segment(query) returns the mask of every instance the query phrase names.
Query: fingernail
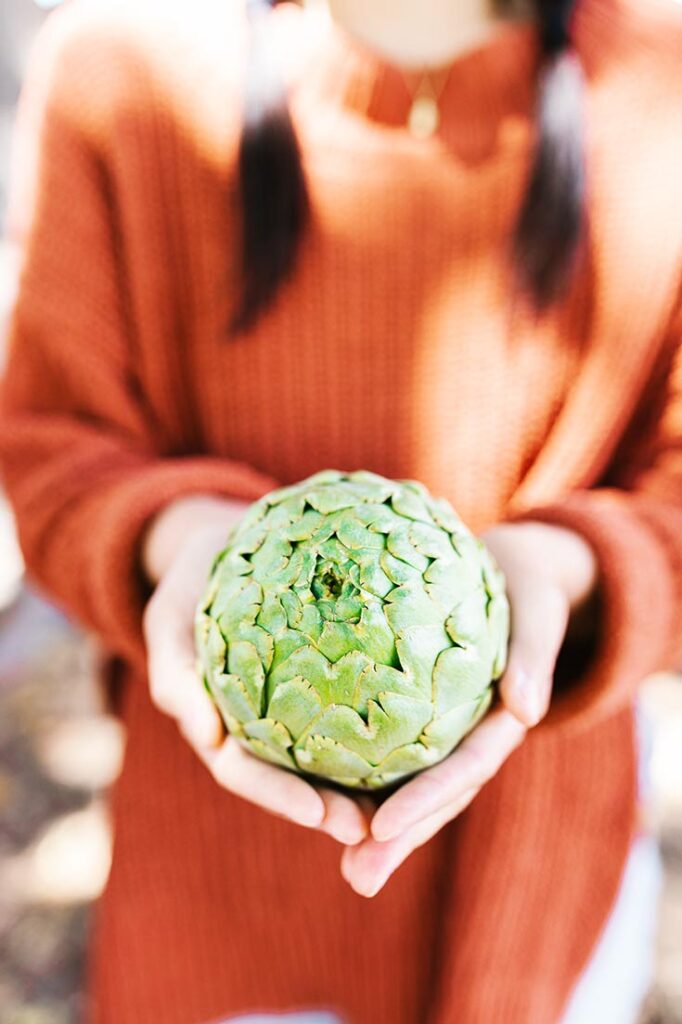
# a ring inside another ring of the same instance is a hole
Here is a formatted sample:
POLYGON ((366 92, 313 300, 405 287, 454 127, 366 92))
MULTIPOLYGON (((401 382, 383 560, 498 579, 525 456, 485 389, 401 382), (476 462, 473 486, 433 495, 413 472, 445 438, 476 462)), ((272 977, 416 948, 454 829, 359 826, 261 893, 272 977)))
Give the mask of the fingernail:
POLYGON ((403 830, 404 829, 398 828, 395 825, 391 826, 390 821, 388 825, 383 825, 380 820, 378 823, 372 823, 371 829, 373 838, 379 842, 386 842, 391 840, 400 835, 403 830))
POLYGON ((545 710, 545 706, 540 683, 537 679, 523 672, 518 675, 515 685, 516 696, 521 707, 524 719, 527 724, 532 726, 537 724, 543 716, 545 710))
POLYGON ((304 810, 302 809, 295 814, 288 815, 292 821, 305 827, 316 828, 322 824, 325 814, 325 809, 320 800, 320 808, 309 807, 304 810))
POLYGON ((379 892, 385 883, 385 880, 380 880, 382 881, 362 884, 351 883, 353 890, 359 895, 366 898, 372 898, 379 892))
POLYGON ((334 838, 348 846, 356 846, 366 838, 366 832, 356 829, 346 829, 344 830, 339 830, 333 834, 334 838))
POLYGON ((204 716, 200 714, 192 716, 187 723, 187 730, 194 745, 203 748, 208 747, 212 745, 212 730, 204 716))

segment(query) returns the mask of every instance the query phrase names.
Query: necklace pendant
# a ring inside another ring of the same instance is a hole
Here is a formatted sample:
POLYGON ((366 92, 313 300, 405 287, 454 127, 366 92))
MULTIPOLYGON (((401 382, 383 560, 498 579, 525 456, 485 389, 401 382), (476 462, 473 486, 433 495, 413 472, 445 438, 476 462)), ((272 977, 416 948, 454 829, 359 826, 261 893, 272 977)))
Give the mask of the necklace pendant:
POLYGON ((408 118, 408 128, 412 136, 418 139, 425 139, 430 137, 437 131, 440 121, 439 107, 437 101, 433 96, 421 94, 415 97, 410 108, 408 118))

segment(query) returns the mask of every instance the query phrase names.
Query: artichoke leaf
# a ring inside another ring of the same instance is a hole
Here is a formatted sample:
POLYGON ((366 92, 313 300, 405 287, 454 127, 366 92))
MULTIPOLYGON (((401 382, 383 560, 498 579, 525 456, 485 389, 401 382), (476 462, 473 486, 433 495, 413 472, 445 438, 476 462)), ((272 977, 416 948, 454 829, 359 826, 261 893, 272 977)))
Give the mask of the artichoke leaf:
POLYGON ((274 664, 268 678, 268 686, 269 694, 274 694, 276 687, 282 682, 301 676, 313 686, 318 693, 324 706, 331 702, 331 689, 333 681, 333 667, 321 652, 301 638, 304 642, 279 664, 275 664, 277 657, 277 643, 274 664))
POLYGON ((238 538, 230 549, 225 560, 227 564, 222 567, 230 570, 234 568, 234 563, 231 559, 240 557, 249 560, 254 553, 260 548, 265 541, 268 535, 268 528, 261 519, 252 526, 251 528, 240 533, 238 538))
POLYGON ((263 543, 251 556, 254 576, 264 581, 269 580, 278 574, 284 574, 289 565, 289 561, 293 552, 292 544, 278 533, 269 532, 263 543))
POLYGON ((302 603, 301 614, 297 629, 306 639, 314 642, 318 641, 322 630, 323 622, 318 608, 311 598, 310 603, 302 603))
POLYGON ((279 684, 274 691, 267 707, 267 718, 281 722, 295 741, 303 732, 322 711, 322 705, 315 689, 301 675, 279 684))
POLYGON ((372 660, 365 654, 358 650, 351 650, 338 660, 330 669, 329 694, 329 703, 336 704, 345 704, 355 707, 360 680, 373 666, 372 660))
POLYGON ((490 658, 483 658, 477 648, 472 646, 468 648, 452 647, 441 652, 436 661, 433 674, 433 697, 437 715, 443 715, 453 708, 479 698, 490 684, 492 677, 492 666, 490 658))
MULTIPOLYGON (((260 500, 264 505, 267 512, 292 498, 299 498, 304 490, 300 481, 293 484, 280 487, 271 491, 260 500)), ((313 478, 310 478, 309 482, 313 483, 313 478)))
POLYGON ((396 662, 395 637, 381 607, 374 601, 363 609, 359 622, 328 621, 324 625, 318 643, 318 648, 330 661, 335 662, 354 649, 366 655, 377 663, 390 665, 396 662))
POLYGON ((441 651, 451 646, 451 642, 442 625, 412 627, 403 630, 396 640, 396 648, 399 660, 403 670, 412 680, 422 694, 430 696, 432 692, 432 679, 435 663, 441 651))
POLYGON ((320 470, 299 484, 295 485, 307 493, 311 488, 326 484, 334 484, 346 479, 348 475, 337 469, 329 468, 331 469, 320 470))
POLYGON ((378 700, 368 701, 368 719, 367 723, 352 707, 344 705, 331 705, 322 712, 307 735, 315 738, 322 736, 336 741, 371 764, 375 764, 398 746, 415 741, 432 717, 433 711, 430 702, 416 700, 396 694, 381 694, 378 700))
POLYGON ((263 757, 262 746, 266 747, 270 756, 270 760, 289 768, 295 767, 295 762, 290 752, 293 742, 289 733, 284 724, 267 718, 252 721, 244 725, 244 734, 248 739, 251 746, 263 757))
POLYGON ((286 662, 293 652, 301 648, 310 646, 309 639, 300 632, 288 628, 276 635, 273 660, 270 668, 269 679, 289 678, 297 673, 280 669, 282 664, 286 662), (276 676, 279 670, 280 675, 276 676))
POLYGON ((357 495, 349 488, 345 486, 337 486, 332 483, 312 489, 307 495, 308 504, 321 514, 326 515, 348 508, 352 508, 357 502, 357 495))
POLYGON ((276 635, 286 628, 288 624, 286 614, 278 595, 268 591, 264 596, 263 601, 256 619, 256 624, 265 629, 272 635, 276 635))
POLYGON ((301 621, 303 613, 303 605, 296 591, 292 589, 283 591, 280 595, 280 601, 286 615, 289 628, 293 630, 297 629, 301 621))
POLYGON ((403 488, 394 493, 391 500, 391 506, 398 515, 409 520, 431 524, 433 520, 424 496, 407 484, 403 488))
POLYGON ((353 510, 349 510, 340 518, 336 528, 336 535, 341 543, 351 551, 375 551, 384 549, 384 539, 383 534, 371 531, 359 521, 353 510))
POLYGON ((243 624, 237 630, 231 643, 232 645, 237 641, 245 641, 253 645, 257 652, 259 661, 266 673, 270 670, 274 653, 274 640, 270 633, 258 625, 253 625, 243 624))
POLYGON ((243 623, 254 624, 262 603, 263 595, 261 586, 250 577, 237 577, 224 586, 218 593, 210 610, 212 617, 217 620, 224 635, 228 637, 243 623))
POLYGON ((268 508, 267 502, 263 497, 250 505, 245 511, 238 522, 231 529, 227 539, 231 542, 233 538, 240 536, 248 531, 263 519, 267 512, 268 508))
POLYGON ((397 524, 399 520, 395 513, 391 508, 384 504, 369 504, 355 509, 354 513, 359 522, 368 527, 371 532, 384 535, 390 532, 397 524))
POLYGON ((510 624, 510 611, 507 599, 503 593, 490 598, 487 611, 488 622, 494 651, 492 674, 494 679, 500 678, 506 666, 508 639, 510 624))
POLYGON ((319 532, 326 522, 325 517, 315 510, 311 508, 306 510, 300 518, 296 521, 291 522, 282 532, 282 536, 290 542, 296 543, 308 541, 319 532))
POLYGON ((420 523, 413 523, 409 529, 410 542, 418 552, 430 559, 437 559, 452 563, 458 557, 450 541, 450 537, 437 527, 420 523))
POLYGON ((433 720, 424 730, 422 741, 426 746, 436 748, 442 758, 451 752, 454 748, 474 726, 479 719, 481 712, 481 708, 490 697, 487 693, 476 699, 460 704, 445 714, 433 720))
POLYGON ((400 586, 410 584, 418 586, 424 577, 422 570, 415 568, 404 561, 397 558, 388 551, 384 551, 380 556, 379 562, 382 569, 395 586, 400 586))
POLYGON ((432 746, 426 746, 420 742, 416 742, 399 747, 388 755, 375 769, 376 785, 386 785, 388 780, 392 780, 416 772, 431 766, 439 760, 438 750, 432 746))
POLYGON ((257 710, 257 717, 262 713, 265 678, 265 671, 257 650, 253 643, 241 640, 228 642, 227 666, 229 675, 235 675, 240 678, 254 706, 257 710))
POLYGON ((217 594, 219 587, 219 576, 218 571, 214 569, 211 574, 207 585, 197 609, 197 617, 200 613, 209 611, 217 594))
POLYGON ((453 608, 445 624, 446 631, 453 642, 464 646, 473 645, 482 645, 486 648, 490 646, 489 639, 489 629, 487 613, 488 597, 483 587, 479 586, 469 594, 453 608))
MULTIPOLYGON (((367 708, 369 700, 376 700, 381 693, 391 692, 418 700, 423 700, 430 695, 430 688, 420 688, 409 674, 394 667, 369 662, 362 672, 358 675, 353 693, 352 705, 363 717, 367 717, 367 708)), ((350 654, 345 657, 350 658, 350 654)))
POLYGON ((388 551, 397 558, 416 569, 423 574, 430 564, 430 559, 416 549, 410 538, 410 526, 406 523, 399 523, 386 537, 386 546, 388 551))
POLYGON ((424 573, 424 584, 426 592, 437 604, 442 617, 444 621, 454 607, 462 602, 465 598, 477 584, 466 563, 455 556, 455 561, 435 560, 424 573))
POLYGON ((264 742, 256 737, 252 739, 245 739, 241 741, 243 746, 251 753, 264 760, 284 768, 295 770, 297 766, 293 757, 286 749, 277 747, 264 742))
POLYGON ((362 783, 372 772, 372 765, 359 756, 331 738, 322 736, 309 736, 302 747, 295 745, 293 755, 300 768, 304 771, 338 780, 344 779, 344 784, 354 786, 362 783))
POLYGON ((221 714, 231 731, 235 731, 230 724, 230 719, 237 721, 241 728, 242 724, 259 717, 260 709, 255 706, 253 701, 242 681, 238 676, 224 673, 220 674, 217 673, 206 678, 208 688, 221 714))
POLYGON ((418 626, 432 626, 442 623, 442 618, 437 605, 430 597, 423 585, 419 587, 410 584, 394 588, 386 599, 385 612, 385 617, 394 633, 399 634, 405 629, 418 626))
POLYGON ((373 560, 368 559, 367 562, 356 567, 357 571, 356 577, 358 586, 363 590, 375 597, 382 599, 386 597, 393 589, 395 585, 389 578, 380 566, 373 560))
MULTIPOLYGON (((355 483, 369 485, 373 486, 378 494, 392 494, 396 487, 396 483, 383 476, 368 470, 357 470, 350 474, 350 479, 355 483)), ((385 500, 385 497, 379 500, 385 500)))
POLYGON ((429 502, 429 509, 434 520, 437 524, 447 531, 452 534, 458 535, 467 533, 465 526, 448 501, 442 498, 431 498, 429 502))
POLYGON ((219 674, 225 672, 227 647, 226 642, 215 620, 206 614, 197 615, 196 624, 197 647, 200 654, 200 663, 205 674, 209 676, 215 673, 219 674))

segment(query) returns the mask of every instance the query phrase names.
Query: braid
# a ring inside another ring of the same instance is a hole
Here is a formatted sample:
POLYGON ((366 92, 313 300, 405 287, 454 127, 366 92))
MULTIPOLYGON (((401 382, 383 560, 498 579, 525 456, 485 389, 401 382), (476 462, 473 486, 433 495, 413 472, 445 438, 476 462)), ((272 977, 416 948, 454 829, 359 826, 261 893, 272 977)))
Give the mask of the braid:
POLYGON ((535 0, 543 57, 538 84, 538 134, 527 188, 514 233, 512 249, 516 275, 523 291, 530 295, 536 310, 541 311, 559 297, 567 285, 574 269, 583 227, 583 210, 585 179, 582 121, 583 77, 579 62, 571 49, 570 22, 575 0, 535 0))
POLYGON ((285 89, 272 58, 267 21, 272 0, 246 0, 251 33, 244 99, 244 111, 238 158, 238 185, 242 218, 241 259, 241 295, 230 326, 233 333, 247 329, 273 297, 278 287, 293 267, 298 246, 309 211, 308 195, 298 142, 287 105, 285 89))

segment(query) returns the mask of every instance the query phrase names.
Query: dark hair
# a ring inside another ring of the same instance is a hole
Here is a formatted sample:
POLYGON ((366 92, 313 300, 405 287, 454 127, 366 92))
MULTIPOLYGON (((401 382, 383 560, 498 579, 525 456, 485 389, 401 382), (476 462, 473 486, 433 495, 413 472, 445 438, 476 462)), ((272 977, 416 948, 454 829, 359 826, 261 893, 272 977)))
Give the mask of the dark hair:
POLYGON ((542 311, 562 294, 569 282, 574 269, 583 227, 585 177, 582 118, 583 74, 578 58, 571 48, 570 20, 576 0, 534 0, 539 25, 542 59, 539 71, 536 125, 537 135, 528 183, 512 239, 513 268, 522 291, 530 297, 537 311, 542 311))
MULTIPOLYGON (((516 282, 538 312, 543 311, 565 291, 574 270, 583 227, 584 169, 582 118, 583 75, 579 62, 571 48, 570 21, 576 0, 533 0, 538 21, 542 58, 538 73, 537 134, 526 191, 511 240, 511 257, 516 282)), ((243 123, 238 156, 238 182, 241 214, 240 293, 231 325, 233 333, 248 329, 267 306, 294 266, 309 213, 309 199, 299 146, 289 112, 285 88, 268 53, 268 11, 278 0, 246 0, 252 31, 245 87, 243 123)))

